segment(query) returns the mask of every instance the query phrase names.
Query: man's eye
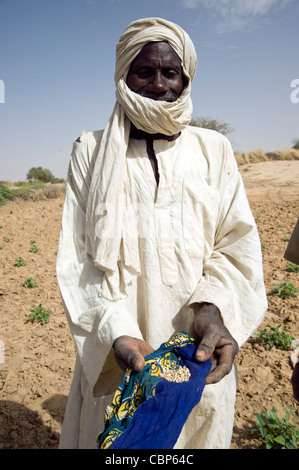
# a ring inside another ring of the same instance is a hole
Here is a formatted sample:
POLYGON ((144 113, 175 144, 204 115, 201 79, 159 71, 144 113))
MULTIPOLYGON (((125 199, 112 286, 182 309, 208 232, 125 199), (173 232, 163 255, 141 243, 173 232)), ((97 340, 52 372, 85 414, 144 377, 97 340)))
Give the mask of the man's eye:
POLYGON ((142 69, 138 71, 137 74, 139 78, 147 78, 151 76, 153 72, 151 71, 153 70, 147 69, 142 69))
POLYGON ((172 69, 169 69, 165 71, 164 74, 165 76, 169 78, 177 76, 180 73, 176 70, 172 69))

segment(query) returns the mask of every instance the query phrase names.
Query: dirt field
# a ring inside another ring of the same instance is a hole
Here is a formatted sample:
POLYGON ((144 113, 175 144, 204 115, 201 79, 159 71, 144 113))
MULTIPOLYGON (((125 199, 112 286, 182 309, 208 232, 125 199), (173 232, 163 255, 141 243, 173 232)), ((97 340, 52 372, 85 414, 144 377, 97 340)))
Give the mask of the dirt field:
MULTIPOLYGON (((30 202, 12 202, 0 207, 0 257, 1 261, 0 308, 0 449, 57 449, 66 401, 71 381, 75 357, 75 351, 62 306, 56 280, 55 263, 60 228, 63 199, 63 194, 57 198, 30 202), (49 323, 44 324, 28 322, 28 315, 33 308, 39 305, 52 312, 49 323), (24 285, 24 278, 33 278, 39 285, 30 289, 24 285), (15 266, 15 261, 21 257, 26 262, 25 266, 15 266), (37 252, 29 251, 32 246, 37 248, 37 252)), ((299 296, 283 300, 273 293, 273 285, 289 280, 299 289, 299 273, 287 272, 288 263, 283 257, 288 240, 299 214, 299 161, 273 161, 242 165, 240 170, 244 180, 252 210, 257 221, 263 250, 265 280, 269 304, 269 308, 261 328, 267 328, 284 324, 287 332, 299 339, 299 324, 298 320, 299 296)), ((299 412, 298 404, 293 399, 290 379, 292 372, 290 352, 273 349, 269 351, 256 343, 253 335, 237 355, 239 383, 237 396, 235 426, 232 443, 232 449, 249 449, 265 448, 258 435, 251 436, 250 431, 255 425, 254 412, 262 413, 274 406, 280 416, 285 415, 281 404, 290 404, 299 412)))

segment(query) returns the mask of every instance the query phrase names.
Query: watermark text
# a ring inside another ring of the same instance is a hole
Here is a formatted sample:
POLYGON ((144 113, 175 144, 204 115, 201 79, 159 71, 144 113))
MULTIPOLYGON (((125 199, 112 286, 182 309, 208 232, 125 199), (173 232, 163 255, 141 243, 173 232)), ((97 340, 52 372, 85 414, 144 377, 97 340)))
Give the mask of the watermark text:
POLYGON ((291 88, 295 88, 294 89, 291 93, 290 98, 292 103, 296 104, 299 103, 299 78, 297 79, 293 79, 290 84, 291 88))
POLYGON ((3 80, 1 78, 0 80, 0 104, 3 103, 1 104, 5 103, 5 85, 3 80))

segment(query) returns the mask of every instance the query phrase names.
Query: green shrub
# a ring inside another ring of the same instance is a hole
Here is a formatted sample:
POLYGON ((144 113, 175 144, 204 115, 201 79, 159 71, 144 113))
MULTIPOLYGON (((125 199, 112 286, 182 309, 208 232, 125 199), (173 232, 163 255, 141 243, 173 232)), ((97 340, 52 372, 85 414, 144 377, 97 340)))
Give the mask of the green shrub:
POLYGON ((16 190, 12 190, 8 188, 8 187, 1 183, 0 184, 0 205, 2 205, 13 198, 16 193, 16 190))
POLYGON ((274 292, 276 292, 280 298, 285 299, 289 297, 296 296, 298 295, 299 290, 296 288, 294 286, 290 281, 286 281, 283 283, 279 284, 274 287, 274 292))
POLYGON ((50 320, 50 316, 52 312, 49 310, 44 309, 40 303, 39 306, 37 306, 30 310, 31 313, 27 316, 32 320, 32 322, 36 321, 43 324, 46 323, 48 323, 50 320))
POLYGON ((265 330, 258 329, 257 338, 259 342, 264 344, 266 349, 269 350, 274 346, 279 349, 284 350, 288 350, 292 348, 295 338, 289 334, 285 332, 285 325, 278 325, 277 327, 273 327, 268 329, 263 329, 265 330), (281 326, 281 331, 280 329, 281 326))
POLYGON ((290 272, 299 272, 299 265, 298 265, 294 263, 290 263, 287 268, 287 271, 290 272))
POLYGON ((41 250, 37 247, 36 242, 35 240, 32 240, 30 241, 31 245, 29 251, 35 253, 39 252, 41 250))
POLYGON ((39 287, 38 286, 38 285, 37 281, 32 278, 25 278, 24 281, 24 285, 29 288, 39 287))
POLYGON ((279 418, 275 409, 273 407, 269 414, 267 410, 263 413, 265 414, 253 413, 256 418, 257 428, 255 428, 250 432, 254 433, 259 432, 266 445, 266 449, 298 449, 299 432, 296 427, 290 424, 289 420, 291 414, 295 419, 299 419, 293 412, 294 409, 291 406, 287 405, 289 411, 284 408, 286 412, 285 416, 283 418, 279 418))
POLYGON ((52 179, 51 184, 46 184, 45 182, 38 179, 25 182, 21 182, 15 183, 16 189, 9 189, 4 183, 0 183, 0 206, 8 202, 16 199, 29 200, 36 200, 42 198, 53 198, 58 196, 63 189, 59 186, 52 183, 65 183, 65 180, 56 178, 52 179))
POLYGON ((15 260, 15 266, 19 267, 24 266, 28 265, 27 264, 26 260, 25 262, 24 259, 21 257, 19 257, 19 258, 15 260))
POLYGON ((293 147, 291 148, 295 149, 299 149, 299 139, 297 138, 295 139, 293 139, 292 144, 293 142, 293 147))
POLYGON ((54 176, 50 170, 40 167, 32 167, 27 173, 26 178, 27 176, 27 180, 39 180, 45 182, 45 183, 52 182, 54 176))

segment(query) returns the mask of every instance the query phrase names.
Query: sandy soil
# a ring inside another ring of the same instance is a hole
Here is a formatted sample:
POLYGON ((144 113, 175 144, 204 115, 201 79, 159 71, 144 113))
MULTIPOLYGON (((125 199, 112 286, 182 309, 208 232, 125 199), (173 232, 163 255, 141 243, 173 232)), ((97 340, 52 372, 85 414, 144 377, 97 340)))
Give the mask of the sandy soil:
MULTIPOLYGON (((57 447, 75 359, 75 351, 64 313, 56 280, 55 263, 61 220, 63 196, 32 202, 12 202, 0 207, 0 257, 1 261, 0 308, 0 449, 53 449, 57 447), (44 324, 28 322, 28 315, 32 309, 40 304, 52 312, 49 323, 44 324), (38 287, 29 288, 24 285, 24 278, 32 278, 38 282, 38 287), (15 267, 15 261, 21 257, 27 262, 25 266, 15 267), (39 252, 29 251, 33 241, 39 252)), ((299 274, 286 271, 288 263, 283 257, 287 242, 298 216, 299 198, 299 161, 270 161, 240 166, 240 170, 243 177, 252 209, 258 225, 264 257, 264 271, 269 307, 261 328, 267 328, 284 324, 287 332, 299 339, 299 325, 298 318, 299 296, 283 300, 273 293, 273 285, 289 280, 299 289, 299 274)), ((257 343, 254 334, 239 352, 237 359, 239 382, 237 395, 235 424, 232 443, 232 449, 256 449, 265 447, 259 435, 251 435, 251 430, 255 425, 254 413, 275 407, 280 415, 285 415, 281 404, 290 404, 299 412, 298 404, 293 399, 290 379, 292 372, 290 352, 273 349, 269 351, 257 343)))

